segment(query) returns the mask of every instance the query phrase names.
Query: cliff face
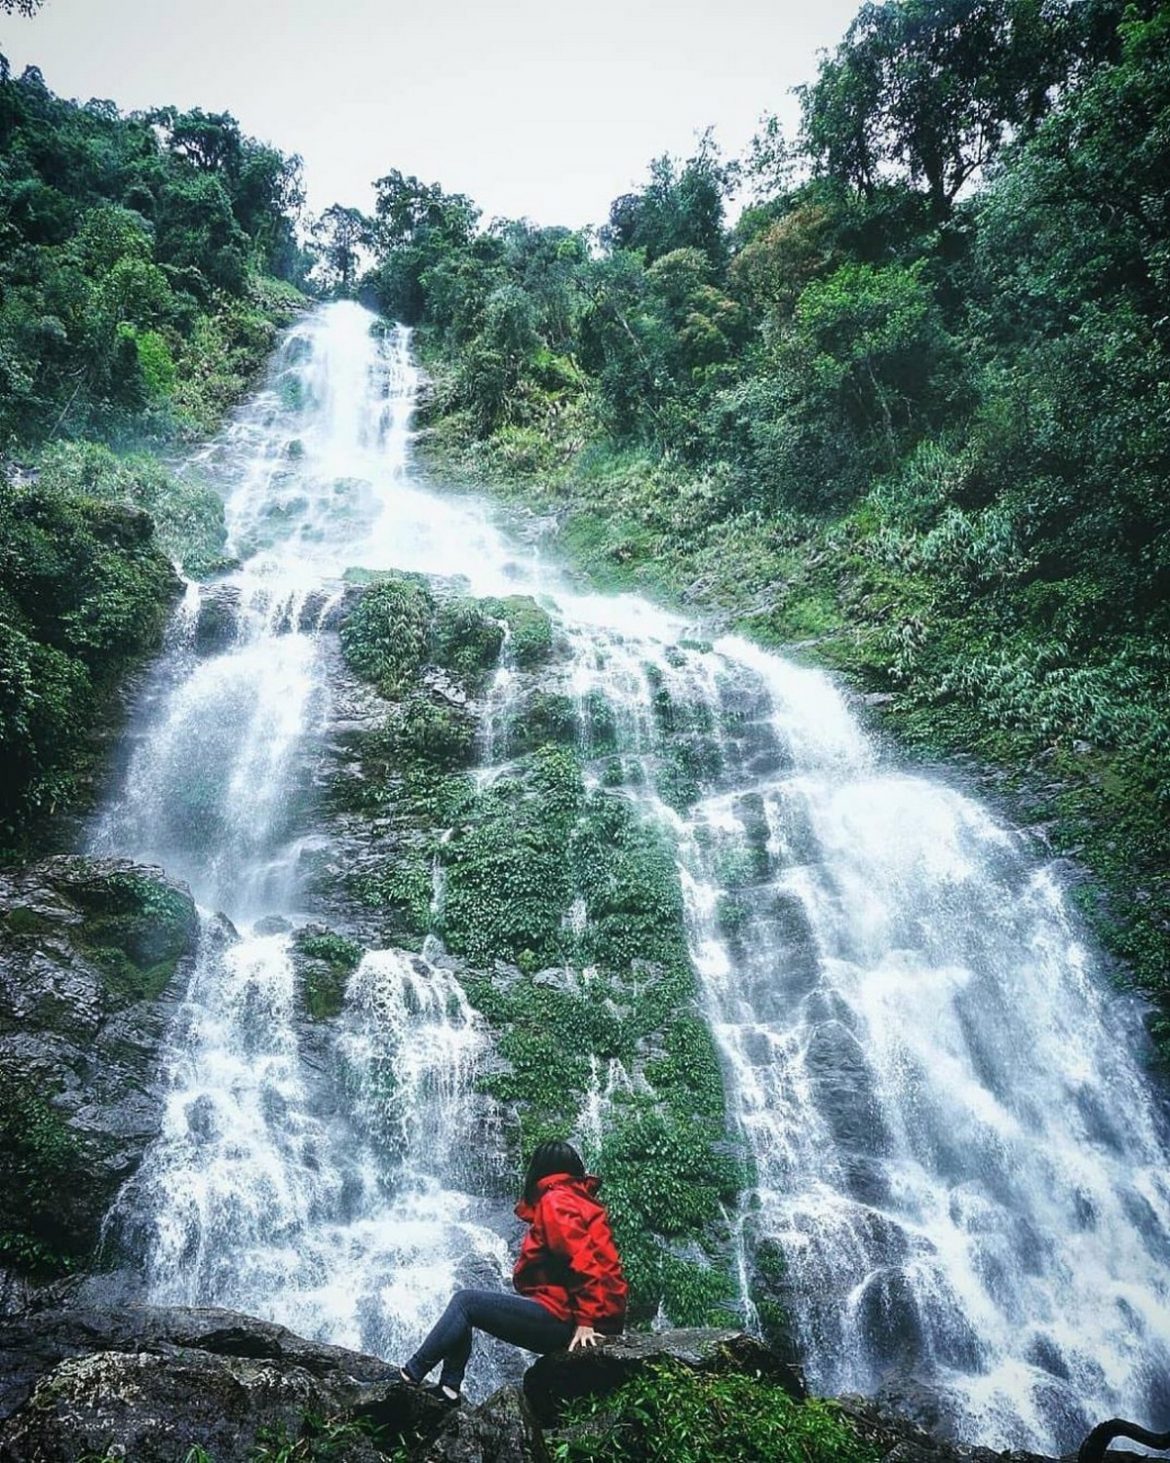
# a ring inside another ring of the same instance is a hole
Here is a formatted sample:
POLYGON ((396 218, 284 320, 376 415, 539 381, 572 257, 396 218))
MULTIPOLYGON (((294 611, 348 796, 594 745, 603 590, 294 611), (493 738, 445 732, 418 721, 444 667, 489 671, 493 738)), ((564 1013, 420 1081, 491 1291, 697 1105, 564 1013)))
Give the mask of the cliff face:
MULTIPOLYGON (((160 1125, 162 1102, 157 1061, 160 1045, 198 939, 198 915, 188 890, 159 871, 121 860, 59 857, 0 875, 0 1266, 41 1277, 62 1273, 92 1259, 106 1214, 122 1184, 131 1177, 160 1125)), ((15 1279, 9 1278, 9 1304, 15 1304, 15 1279)))
POLYGON ((855 1398, 831 1408, 805 1399, 802 1378, 769 1349, 738 1331, 695 1329, 626 1336, 592 1353, 550 1354, 528 1369, 521 1387, 503 1387, 480 1406, 451 1412, 427 1393, 401 1385, 394 1366, 375 1358, 305 1340, 281 1327, 224 1310, 144 1307, 119 1311, 34 1309, 0 1324, 0 1456, 11 1463, 73 1463, 81 1457, 124 1457, 140 1463, 178 1463, 196 1456, 220 1463, 296 1458, 408 1463, 546 1463, 550 1459, 614 1459, 669 1456, 660 1450, 641 1453, 637 1430, 657 1395, 676 1415, 710 1390, 717 1396, 738 1394, 748 1399, 738 1415, 724 1415, 715 1423, 719 1458, 787 1457, 785 1453, 756 1451, 761 1413, 771 1409, 769 1436, 801 1458, 849 1463, 1008 1463, 1046 1463, 1035 1454, 1004 1454, 943 1443, 855 1398))

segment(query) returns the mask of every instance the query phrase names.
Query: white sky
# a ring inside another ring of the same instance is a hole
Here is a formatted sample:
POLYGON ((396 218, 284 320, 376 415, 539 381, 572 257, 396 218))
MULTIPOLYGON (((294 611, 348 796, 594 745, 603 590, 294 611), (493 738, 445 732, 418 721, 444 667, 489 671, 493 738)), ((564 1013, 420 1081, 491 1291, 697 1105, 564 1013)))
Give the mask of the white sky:
POLYGON ((247 133, 303 157, 310 207, 317 211, 335 201, 371 208, 372 180, 394 167, 471 195, 486 213, 574 225, 603 222, 611 199, 643 179, 648 159, 664 152, 688 155, 698 131, 712 124, 724 152, 739 155, 767 110, 794 124, 798 112, 790 88, 813 77, 817 51, 839 41, 861 0, 522 0, 471 5, 464 0, 62 0, 48 0, 36 18, 0 17, 0 47, 16 71, 39 64, 52 91, 75 99, 110 98, 125 110, 168 104, 234 113, 247 133))

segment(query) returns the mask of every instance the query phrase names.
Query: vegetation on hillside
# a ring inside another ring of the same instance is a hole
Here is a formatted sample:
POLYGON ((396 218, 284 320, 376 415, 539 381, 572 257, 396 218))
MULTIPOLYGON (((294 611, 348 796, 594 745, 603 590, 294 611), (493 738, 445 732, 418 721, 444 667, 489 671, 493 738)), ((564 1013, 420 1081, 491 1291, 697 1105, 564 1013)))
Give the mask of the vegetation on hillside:
POLYGON ((169 108, 124 117, 110 101, 70 102, 54 96, 35 67, 14 78, 0 56, 0 757, 6 769, 0 794, 0 848, 16 845, 84 785, 92 729, 125 669, 156 647, 179 582, 169 560, 196 576, 220 567, 225 536, 219 496, 190 477, 180 480, 142 450, 208 433, 247 387, 273 347, 278 327, 299 308, 310 257, 297 242, 295 224, 302 202, 299 160, 243 135, 232 116, 169 108))
POLYGON ((866 6, 802 94, 803 124, 795 140, 767 122, 743 163, 726 162, 706 135, 688 160, 657 159, 643 188, 617 200, 597 236, 506 219, 483 225, 470 199, 392 172, 381 180, 369 230, 377 261, 360 288, 386 313, 414 324, 433 375, 426 446, 434 470, 454 480, 494 481, 563 516, 565 541, 601 585, 636 582, 714 609, 765 642, 796 644, 887 698, 889 720, 910 743, 932 751, 962 749, 1009 768, 1031 788, 1032 817, 1097 870, 1110 898, 1084 895, 1091 914, 1147 990, 1165 996, 1170 906, 1166 809, 1170 794, 1168 625, 1170 410, 1167 340, 1170 17, 1163 7, 1106 0, 893 0, 866 6), (725 205, 737 187, 755 195, 730 227, 725 205))

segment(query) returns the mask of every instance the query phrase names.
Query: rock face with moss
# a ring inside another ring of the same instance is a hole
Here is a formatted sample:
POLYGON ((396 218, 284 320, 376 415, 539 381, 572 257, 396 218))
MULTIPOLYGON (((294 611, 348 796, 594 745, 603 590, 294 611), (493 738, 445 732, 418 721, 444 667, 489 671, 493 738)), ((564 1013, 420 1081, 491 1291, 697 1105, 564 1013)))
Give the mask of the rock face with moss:
POLYGON ((0 875, 0 1264, 25 1273, 54 1273, 86 1261, 97 1244, 103 1218, 121 1184, 134 1172, 160 1124, 161 1102, 157 1070, 158 1049, 198 935, 198 916, 188 890, 159 872, 126 861, 59 857, 0 875))
POLYGON ((0 1322, 0 1454, 14 1463, 72 1463, 80 1457, 119 1456, 145 1463, 178 1463, 197 1458, 220 1463, 260 1463, 291 1459, 411 1463, 672 1463, 684 1457, 731 1463, 768 1459, 826 1463, 1049 1463, 1033 1455, 947 1445, 855 1398, 832 1402, 806 1398, 801 1378, 758 1341, 733 1330, 668 1331, 612 1340, 593 1353, 551 1354, 529 1369, 521 1387, 503 1387, 480 1405, 451 1412, 425 1393, 401 1385, 393 1366, 376 1358, 302 1339, 282 1327, 224 1310, 145 1307, 119 1312, 46 1310, 0 1322))
MULTIPOLYGON (((444 581, 384 573, 349 591, 331 678, 333 718, 323 779, 327 834, 312 885, 313 912, 369 947, 439 950, 494 1038, 492 1055, 475 1080, 507 1168, 518 1173, 535 1142, 571 1135, 601 1173, 630 1281, 633 1315, 647 1321, 661 1310, 678 1324, 730 1319, 732 1238, 725 1216, 746 1181, 742 1156, 728 1139, 718 1058, 699 1007, 674 850, 632 799, 603 786, 617 741, 613 710, 599 694, 580 704, 570 692, 571 649, 547 612, 528 595, 474 600, 444 581)), ((357 950, 322 932, 296 942, 303 1007, 320 1022, 338 1016, 357 950)))

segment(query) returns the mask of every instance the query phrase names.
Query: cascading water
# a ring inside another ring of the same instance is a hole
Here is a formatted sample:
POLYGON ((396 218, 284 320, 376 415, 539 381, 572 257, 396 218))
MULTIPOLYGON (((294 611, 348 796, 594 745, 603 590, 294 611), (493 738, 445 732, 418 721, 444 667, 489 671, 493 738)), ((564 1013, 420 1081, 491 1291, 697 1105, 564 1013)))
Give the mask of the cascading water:
MULTIPOLYGON (((379 333, 357 305, 332 305, 289 333, 265 388, 199 463, 222 482, 238 571, 187 600, 136 725, 121 788, 94 835, 98 847, 162 862, 190 881, 202 905, 243 924, 274 914, 299 918, 302 861, 312 841, 311 769, 328 717, 328 647, 347 568, 397 568, 465 578, 473 594, 543 593, 574 651, 548 674, 578 707, 586 760, 590 706, 603 699, 612 719, 625 792, 674 837, 705 1006, 723 1059, 730 1116, 755 1162, 755 1186, 730 1224, 748 1254, 767 1238, 783 1253, 785 1302, 815 1387, 909 1395, 920 1378, 960 1436, 996 1444, 1068 1447, 1088 1422, 1116 1412, 1162 1421, 1170 1409, 1170 1208, 1165 1127, 1141 1072, 1142 1030, 1133 1004, 1102 989, 1052 876, 1017 835, 949 785, 886 767, 828 679, 730 638, 704 648, 680 621, 638 600, 578 595, 529 552, 519 553, 474 501, 437 497, 411 476, 408 428, 416 381, 404 332, 379 333), (230 605, 232 630, 212 656, 194 653, 208 604, 230 605)), ((371 952, 352 977, 338 1033, 312 1050, 295 1019, 289 937, 268 925, 236 942, 210 916, 200 963, 169 1042, 172 1089, 166 1127, 126 1202, 142 1229, 154 1297, 233 1304, 344 1344, 404 1355, 456 1283, 505 1273, 510 1220, 478 1158, 493 1149, 473 1087, 489 1038, 441 953, 371 952)), ((505 654, 480 728, 487 761, 505 757, 517 676, 505 654)), ((631 1077, 617 1064, 594 1068, 579 1127, 594 1140, 631 1077)), ((481 1361, 481 1384, 499 1374, 491 1354, 481 1361)))

